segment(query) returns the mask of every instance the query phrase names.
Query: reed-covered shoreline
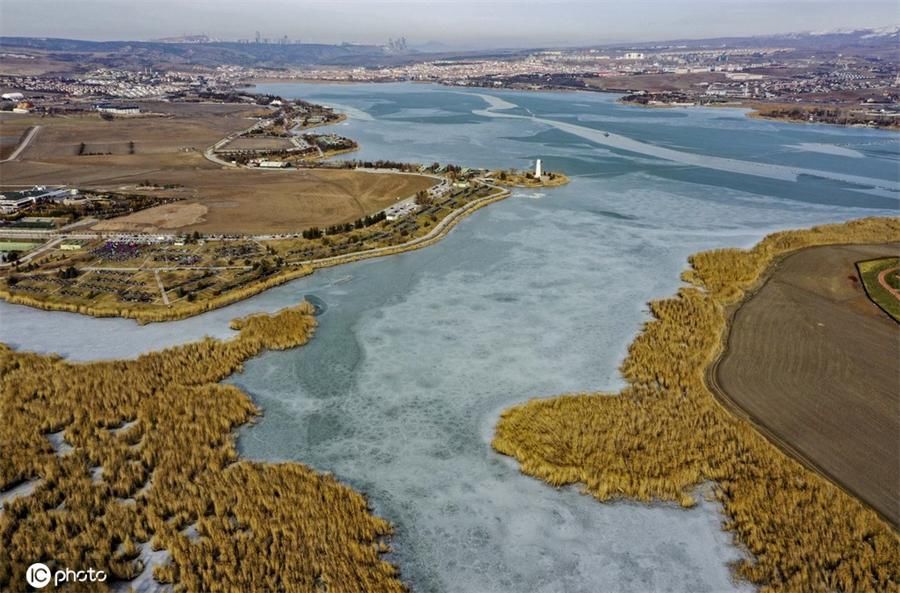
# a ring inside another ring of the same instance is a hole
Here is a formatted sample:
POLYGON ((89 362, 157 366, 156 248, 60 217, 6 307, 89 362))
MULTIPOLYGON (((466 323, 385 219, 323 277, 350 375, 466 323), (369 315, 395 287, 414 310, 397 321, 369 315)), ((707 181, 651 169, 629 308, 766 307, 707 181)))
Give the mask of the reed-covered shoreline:
POLYGON ((233 321, 237 337, 224 341, 211 338, 126 360, 71 363, 59 357, 17 351, 0 344, 0 493, 19 485, 32 484, 32 491, 4 502, 0 518, 0 591, 17 590, 25 584, 25 571, 32 562, 43 561, 53 570, 60 568, 105 570, 111 579, 84 590, 104 591, 117 582, 132 580, 146 569, 139 554, 142 546, 167 551, 171 560, 153 568, 153 577, 178 591, 195 592, 338 590, 359 593, 405 591, 395 567, 381 558, 392 526, 371 514, 366 499, 332 477, 297 463, 256 463, 238 459, 234 430, 260 413, 248 396, 235 386, 218 383, 262 351, 296 347, 310 340, 316 325, 312 306, 305 303, 270 315, 255 315, 233 321))
POLYGON ((900 241, 900 219, 872 218, 851 222, 772 234, 749 250, 721 249, 693 255, 682 279, 689 284, 674 297, 649 303, 653 318, 633 342, 620 369, 628 385, 619 394, 578 394, 535 400, 505 410, 498 423, 493 445, 497 451, 517 458, 522 471, 556 486, 577 483, 598 500, 674 501, 687 508, 696 504, 692 494, 703 482, 711 482, 727 518, 725 526, 753 556, 734 567, 738 576, 760 586, 762 592, 831 591, 897 591, 900 587, 900 540, 897 533, 872 510, 771 444, 750 425, 721 406, 705 382, 705 371, 721 352, 728 307, 741 300, 775 260, 788 253, 815 245, 900 241))

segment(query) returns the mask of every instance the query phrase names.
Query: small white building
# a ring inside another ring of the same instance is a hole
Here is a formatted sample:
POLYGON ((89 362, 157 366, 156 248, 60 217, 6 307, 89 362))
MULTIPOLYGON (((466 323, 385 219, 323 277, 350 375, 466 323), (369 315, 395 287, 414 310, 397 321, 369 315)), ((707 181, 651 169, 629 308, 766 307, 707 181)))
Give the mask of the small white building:
POLYGON ((21 101, 25 98, 23 94, 19 92, 11 92, 7 93, 2 93, 2 100, 15 101, 21 101))
POLYGON ((274 169, 287 168, 289 165, 289 163, 284 161, 277 161, 261 160, 258 166, 261 168, 267 168, 274 169))
POLYGON ((417 211, 420 208, 414 203, 404 202, 390 207, 384 211, 386 216, 386 221, 394 221, 407 216, 417 211))
POLYGON ((103 113, 108 113, 114 115, 136 115, 140 114, 140 107, 137 105, 121 105, 104 103, 106 104, 99 104, 96 106, 96 110, 103 113))
POLYGON ((535 178, 540 179, 542 176, 542 163, 541 159, 537 159, 536 161, 535 168, 535 172, 534 174, 535 178))

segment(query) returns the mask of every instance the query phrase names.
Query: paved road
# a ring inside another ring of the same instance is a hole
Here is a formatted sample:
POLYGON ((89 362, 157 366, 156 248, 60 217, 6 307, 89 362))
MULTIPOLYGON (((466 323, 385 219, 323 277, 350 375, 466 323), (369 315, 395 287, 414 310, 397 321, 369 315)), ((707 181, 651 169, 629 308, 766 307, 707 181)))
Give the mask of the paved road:
POLYGON ((171 266, 149 267, 93 266, 87 266, 80 269, 87 271, 120 271, 125 272, 152 271, 156 272, 161 271, 190 270, 206 270, 219 271, 235 269, 246 270, 252 269, 252 266, 171 266))
POLYGON ((8 158, 0 160, 0 162, 6 162, 16 160, 20 155, 28 146, 43 126, 37 125, 30 129, 23 140, 8 158))
POLYGON ((231 141, 258 128, 264 124, 262 120, 255 123, 247 129, 230 134, 205 150, 203 154, 206 159, 218 165, 237 169, 239 165, 233 164, 218 157, 215 152, 231 141))

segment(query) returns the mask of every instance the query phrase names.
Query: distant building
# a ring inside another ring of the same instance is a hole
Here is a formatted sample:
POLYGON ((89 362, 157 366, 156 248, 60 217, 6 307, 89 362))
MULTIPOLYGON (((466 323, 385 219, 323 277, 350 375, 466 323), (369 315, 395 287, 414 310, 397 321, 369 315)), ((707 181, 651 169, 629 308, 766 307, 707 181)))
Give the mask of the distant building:
POLYGON ((0 213, 5 214, 11 214, 42 201, 52 200, 53 201, 64 201, 72 199, 78 196, 78 191, 74 189, 61 188, 53 189, 49 189, 45 186, 35 186, 29 190, 13 191, 7 191, 0 194, 0 213))
POLYGON ((645 58, 645 54, 640 52, 628 52, 624 54, 624 59, 629 60, 641 60, 645 58))
POLYGON ((272 161, 264 160, 259 162, 258 166, 261 168, 286 168, 290 165, 288 162, 280 161, 272 161))
POLYGON ((137 105, 121 105, 105 103, 96 105, 96 111, 103 113, 107 113, 115 115, 135 115, 140 113, 140 107, 137 105))
POLYGON ((0 213, 5 214, 12 214, 24 208, 36 203, 36 199, 29 197, 7 197, 5 194, 0 200, 0 213))
POLYGON ((2 94, 2 99, 10 101, 20 101, 24 99, 24 95, 19 92, 10 92, 2 94))
POLYGON ((537 159, 536 161, 535 168, 535 172, 534 174, 535 178, 540 179, 542 176, 542 163, 541 159, 537 159))

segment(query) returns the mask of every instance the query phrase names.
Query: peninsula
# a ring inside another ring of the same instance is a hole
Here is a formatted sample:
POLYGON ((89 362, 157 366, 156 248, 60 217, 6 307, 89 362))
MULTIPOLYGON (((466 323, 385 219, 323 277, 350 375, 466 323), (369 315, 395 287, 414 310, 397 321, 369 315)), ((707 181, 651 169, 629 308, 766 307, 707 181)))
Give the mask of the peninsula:
MULTIPOLYGON (((853 430, 860 418, 842 412, 833 419, 841 424, 841 437, 852 442, 851 450, 833 459, 825 453, 827 436, 819 439, 807 432, 780 422, 792 414, 805 415, 806 391, 792 392, 791 399, 802 398, 787 409, 769 391, 749 415, 742 410, 753 405, 752 392, 731 379, 738 367, 729 368, 727 362, 738 357, 747 365, 747 346, 730 347, 713 388, 706 382, 711 365, 722 354, 729 325, 727 311, 756 290, 771 266, 779 264, 774 273, 821 291, 832 290, 819 274, 827 270, 836 277, 848 268, 809 251, 780 262, 800 250, 830 245, 876 245, 862 248, 840 247, 851 259, 882 250, 876 246, 900 241, 900 221, 894 218, 863 220, 771 235, 750 250, 724 249, 694 255, 683 278, 688 284, 677 296, 650 303, 653 319, 633 342, 620 369, 628 385, 618 394, 571 395, 531 401, 503 412, 492 444, 497 451, 517 458, 522 471, 556 486, 578 484, 600 501, 623 499, 673 501, 685 507, 694 506, 697 487, 712 481, 714 497, 722 503, 727 519, 725 525, 753 557, 737 565, 737 575, 772 592, 890 590, 900 569, 900 545, 895 533, 896 488, 885 494, 878 485, 890 482, 892 469, 834 468, 839 459, 854 458, 853 447, 865 448, 868 430, 853 430), (739 408, 721 406, 717 390, 722 388, 739 408), (862 496, 862 501, 841 488, 842 484, 862 496), (884 510, 884 519, 872 508, 884 510)), ((791 385, 822 380, 815 375, 816 348, 843 348, 840 319, 837 329, 826 329, 824 346, 789 347, 798 335, 780 322, 771 337, 783 359, 778 365, 792 368, 791 385)), ((840 316, 876 317, 883 314, 872 303, 840 299, 832 307, 840 316)), ((865 351, 855 354, 860 373, 880 373, 881 354, 865 351)), ((737 317, 729 344, 745 344, 748 328, 737 317)), ((837 391, 827 405, 840 407, 859 392, 837 391)), ((896 410, 897 392, 891 390, 884 405, 896 410)), ((835 322, 831 316, 821 316, 820 327, 835 322)), ((759 329, 753 326, 750 344, 755 343, 759 329)), ((764 289, 744 306, 754 306, 764 289)), ((839 292, 852 289, 841 279, 839 292)))
POLYGON ((420 248, 441 239, 465 216, 510 194, 502 185, 536 187, 564 184, 565 175, 552 173, 536 178, 493 176, 486 171, 436 163, 429 165, 383 161, 347 161, 323 160, 356 148, 356 141, 335 134, 309 133, 306 129, 343 122, 345 116, 317 103, 253 94, 254 105, 228 103, 145 103, 138 113, 80 112, 66 116, 1 120, 23 130, 22 147, 0 166, 6 183, 19 183, 17 190, 5 190, 0 218, 0 299, 47 310, 132 318, 144 323, 185 318, 239 301, 323 267, 420 248))

